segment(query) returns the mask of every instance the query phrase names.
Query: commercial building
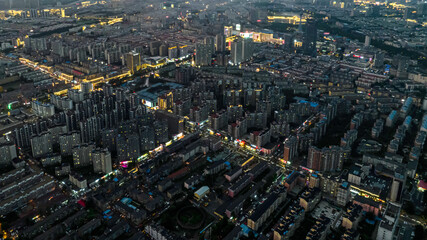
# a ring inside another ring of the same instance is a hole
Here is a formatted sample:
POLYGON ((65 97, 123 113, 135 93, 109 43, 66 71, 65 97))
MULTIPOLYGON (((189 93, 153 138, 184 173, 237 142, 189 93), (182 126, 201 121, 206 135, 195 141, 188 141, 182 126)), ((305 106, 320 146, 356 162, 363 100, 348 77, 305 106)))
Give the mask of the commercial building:
POLYGON ((366 198, 360 195, 356 195, 353 200, 353 204, 360 205, 365 212, 372 212, 376 217, 379 214, 382 208, 382 204, 379 202, 377 202, 369 198, 366 198))
POLYGON ((208 186, 202 186, 201 188, 197 190, 194 194, 194 197, 199 201, 204 197, 210 192, 210 190, 208 186))

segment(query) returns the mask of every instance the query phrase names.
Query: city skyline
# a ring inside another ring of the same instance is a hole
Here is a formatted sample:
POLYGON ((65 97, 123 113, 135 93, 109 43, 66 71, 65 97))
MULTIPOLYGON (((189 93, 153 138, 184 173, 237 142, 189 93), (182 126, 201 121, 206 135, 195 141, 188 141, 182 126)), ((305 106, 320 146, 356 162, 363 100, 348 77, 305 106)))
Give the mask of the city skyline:
POLYGON ((411 1, 307 0, 264 1, 242 0, 145 1, 129 0, 0 0, 0 167, 0 228, 4 239, 226 239, 316 240, 419 240, 427 237, 427 159, 425 154, 427 129, 427 2, 422 0, 411 1))

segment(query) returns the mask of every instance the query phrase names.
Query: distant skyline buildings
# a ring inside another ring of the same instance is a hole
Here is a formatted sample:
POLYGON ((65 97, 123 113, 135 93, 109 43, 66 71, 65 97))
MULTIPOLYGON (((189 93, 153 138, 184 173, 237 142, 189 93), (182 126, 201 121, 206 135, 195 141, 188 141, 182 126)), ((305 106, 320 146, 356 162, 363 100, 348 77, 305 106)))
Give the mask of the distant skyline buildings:
POLYGON ((215 38, 215 44, 216 52, 225 52, 226 50, 226 39, 225 35, 221 34, 217 34, 215 38))
POLYGON ((9 5, 9 9, 20 8, 25 8, 29 9, 34 8, 40 8, 40 0, 5 0, 3 1, 8 1, 9 5))
POLYGON ((317 24, 315 20, 313 19, 307 19, 306 22, 304 31, 303 42, 303 50, 304 54, 312 56, 316 56, 316 52, 317 50, 316 46, 317 40, 317 24))
MULTIPOLYGON (((413 220, 400 212, 406 205, 409 198, 419 214, 426 211, 422 192, 427 191, 424 144, 427 138, 426 54, 425 18, 422 3, 404 2, 294 1, 290 4, 260 1, 218 1, 164 2, 133 0, 80 1, 66 0, 40 0, 38 8, 21 8, 0 11, 1 28, 0 41, 0 104, 3 108, 0 124, 3 135, 0 139, 0 167, 5 170, 0 175, 0 212, 10 224, 2 224, 2 236, 7 238, 42 239, 84 238, 97 239, 184 239, 195 236, 204 228, 199 237, 229 239, 239 239, 253 230, 258 239, 330 239, 332 232, 336 239, 356 240, 368 235, 377 238, 411 234, 413 220), (175 206, 183 216, 201 211, 210 216, 194 224, 181 217, 171 217, 175 206), (366 233, 363 224, 368 213, 380 217, 370 228, 379 231, 366 233), (220 229, 226 219, 230 227, 234 218, 240 223, 234 227, 220 229), (180 222, 192 230, 171 228, 180 222), (306 218, 314 224, 305 227, 306 218)), ((0 8, 9 8, 10 1, 0 0, 0 8)), ((27 0, 13 2, 23 5, 38 3, 27 0)))
POLYGON ((196 53, 195 60, 195 64, 198 66, 206 66, 211 65, 212 57, 211 57, 213 52, 212 51, 212 46, 205 44, 200 43, 196 45, 196 50, 195 48, 196 53))

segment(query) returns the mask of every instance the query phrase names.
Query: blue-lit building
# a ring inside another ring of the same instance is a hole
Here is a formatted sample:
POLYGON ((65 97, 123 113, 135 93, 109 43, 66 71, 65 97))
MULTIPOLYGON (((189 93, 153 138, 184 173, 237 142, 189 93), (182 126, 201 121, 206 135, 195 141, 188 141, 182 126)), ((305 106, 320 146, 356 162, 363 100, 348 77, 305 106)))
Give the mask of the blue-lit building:
POLYGON ((411 109, 413 103, 413 99, 412 97, 408 97, 405 101, 400 110, 400 114, 402 118, 403 117, 407 116, 407 115, 411 109))
POLYGON ((427 132, 427 114, 425 114, 422 120, 422 124, 420 128, 420 131, 427 132))
POLYGON ((396 123, 398 115, 397 117, 397 111, 395 110, 393 110, 389 115, 386 120, 386 125, 387 127, 391 127, 396 123))
POLYGON ((404 121, 403 123, 403 127, 404 125, 407 131, 408 130, 410 126, 412 121, 412 117, 411 116, 407 116, 404 121))

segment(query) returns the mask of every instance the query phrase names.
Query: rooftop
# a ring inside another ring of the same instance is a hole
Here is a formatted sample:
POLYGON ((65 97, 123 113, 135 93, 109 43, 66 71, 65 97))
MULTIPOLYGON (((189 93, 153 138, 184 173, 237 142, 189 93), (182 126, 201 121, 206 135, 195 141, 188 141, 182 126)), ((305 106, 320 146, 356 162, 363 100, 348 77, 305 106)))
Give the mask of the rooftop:
POLYGON ((275 192, 272 192, 265 201, 259 205, 257 207, 250 217, 248 218, 256 222, 262 216, 279 197, 279 193, 275 192))

